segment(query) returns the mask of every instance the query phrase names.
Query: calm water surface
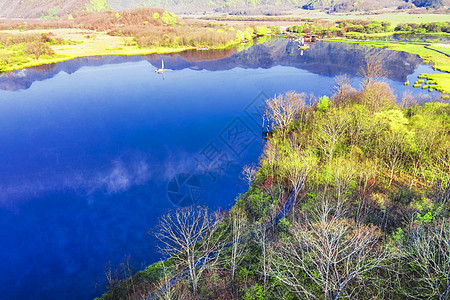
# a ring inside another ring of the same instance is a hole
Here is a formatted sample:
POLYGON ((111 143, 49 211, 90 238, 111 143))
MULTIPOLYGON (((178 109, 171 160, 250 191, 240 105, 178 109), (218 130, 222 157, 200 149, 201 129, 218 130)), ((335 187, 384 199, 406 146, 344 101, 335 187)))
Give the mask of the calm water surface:
POLYGON ((168 70, 164 78, 153 71, 161 64, 161 56, 148 56, 83 58, 57 64, 0 75, 0 299, 91 299, 105 291, 104 273, 110 264, 114 269, 128 256, 136 271, 159 259, 154 238, 147 233, 153 229, 158 216, 170 209, 195 203, 215 208, 229 208, 238 194, 244 192, 246 188, 239 175, 244 165, 257 162, 262 146, 258 109, 266 97, 292 90, 318 96, 329 94, 334 74, 349 73, 354 87, 358 86, 357 72, 367 55, 379 54, 390 72, 388 81, 399 96, 406 91, 422 96, 429 92, 402 86, 405 80, 414 81, 420 73, 433 71, 417 57, 403 53, 366 48, 355 45, 319 42, 303 53, 298 51, 295 44, 284 39, 277 39, 239 52, 232 50, 217 52, 190 52, 162 57, 168 70))

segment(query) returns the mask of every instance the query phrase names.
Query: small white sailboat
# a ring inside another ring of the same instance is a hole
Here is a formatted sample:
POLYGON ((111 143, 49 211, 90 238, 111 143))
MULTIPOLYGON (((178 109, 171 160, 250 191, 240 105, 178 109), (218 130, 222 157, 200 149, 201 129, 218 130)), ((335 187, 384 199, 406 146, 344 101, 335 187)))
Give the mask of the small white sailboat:
POLYGON ((163 73, 168 70, 166 69, 164 69, 164 62, 162 59, 162 67, 157 69, 157 70, 154 71, 157 73, 163 73))

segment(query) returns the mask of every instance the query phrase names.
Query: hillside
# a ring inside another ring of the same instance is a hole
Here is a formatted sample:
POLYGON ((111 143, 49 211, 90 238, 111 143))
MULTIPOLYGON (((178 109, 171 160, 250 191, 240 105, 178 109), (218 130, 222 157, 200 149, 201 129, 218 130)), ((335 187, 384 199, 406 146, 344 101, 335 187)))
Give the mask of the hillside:
POLYGON ((70 0, 66 1, 58 0, 37 0, 33 1, 11 0, 0 0, 0 18, 54 18, 82 12, 110 10, 121 10, 142 7, 155 7, 167 9, 177 13, 220 12, 234 14, 259 14, 274 15, 286 13, 293 9, 303 8, 312 10, 318 9, 330 12, 368 11, 386 8, 394 8, 402 7, 406 8, 423 7, 427 7, 438 8, 444 6, 449 6, 449 0, 413 0, 412 2, 401 0, 382 0, 378 1, 374 0, 195 0, 191 1, 185 0, 70 0))
MULTIPOLYGON (((133 7, 144 6, 162 7, 177 12, 196 12, 209 11, 222 12, 236 14, 244 14, 251 13, 272 15, 285 12, 295 8, 314 9, 320 9, 332 12, 356 10, 370 10, 388 7, 395 8, 403 4, 404 0, 396 0, 392 1, 384 0, 377 1, 371 0, 224 0, 193 0, 195 1, 177 0, 109 0, 109 2, 114 9, 125 9, 133 7)), ((442 0, 416 0, 423 2, 433 2, 442 0)))
POLYGON ((46 18, 50 19, 59 16, 66 16, 73 13, 81 12, 106 10, 111 8, 107 2, 107 0, 69 0, 65 1, 61 0, 39 0, 33 1, 11 0, 0 0, 0 18, 46 18))

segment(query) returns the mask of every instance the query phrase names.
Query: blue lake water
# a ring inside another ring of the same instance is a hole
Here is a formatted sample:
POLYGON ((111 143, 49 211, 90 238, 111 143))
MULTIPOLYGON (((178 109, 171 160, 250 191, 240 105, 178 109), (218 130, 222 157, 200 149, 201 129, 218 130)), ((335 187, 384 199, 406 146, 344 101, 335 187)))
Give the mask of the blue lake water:
POLYGON ((266 97, 292 90, 318 96, 329 94, 334 74, 349 73, 353 86, 358 87, 357 73, 366 56, 381 53, 385 65, 391 72, 387 81, 398 95, 408 91, 419 97, 438 95, 402 85, 407 80, 414 82, 420 73, 434 71, 414 55, 344 44, 318 42, 302 53, 288 40, 278 39, 238 52, 233 50, 212 52, 198 51, 162 56, 157 55, 124 57, 116 56, 85 58, 0 75, 0 299, 90 299, 105 292, 105 271, 110 264, 114 269, 128 257, 135 271, 160 259, 154 238, 149 233, 155 225, 158 217, 170 209, 195 203, 217 209, 230 207, 239 193, 245 192, 247 185, 239 178, 243 165, 256 163, 263 147, 258 109, 266 97), (162 57, 168 70, 164 77, 154 72, 161 62, 162 57))

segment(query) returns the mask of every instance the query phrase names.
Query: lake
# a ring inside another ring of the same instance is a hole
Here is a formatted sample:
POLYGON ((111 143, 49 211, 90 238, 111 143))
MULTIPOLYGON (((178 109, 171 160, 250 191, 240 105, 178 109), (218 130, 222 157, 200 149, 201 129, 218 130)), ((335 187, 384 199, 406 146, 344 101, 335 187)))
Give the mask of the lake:
POLYGON ((343 73, 351 75, 353 87, 357 88, 359 80, 357 74, 366 56, 379 55, 389 73, 387 81, 398 95, 408 92, 427 100, 440 95, 402 85, 406 81, 414 82, 420 73, 435 73, 415 55, 344 43, 316 42, 309 50, 299 51, 295 43, 286 39, 274 39, 244 50, 206 51, 189 51, 172 55, 113 56, 82 58, 50 65, 16 71, 0 75, 0 246, 0 299, 90 299, 105 292, 105 270, 119 268, 120 263, 128 259, 136 272, 161 258, 156 249, 157 244, 151 233, 159 216, 171 209, 191 205, 205 205, 215 209, 228 209, 247 187, 239 175, 246 164, 256 164, 263 146, 260 115, 261 107, 266 98, 292 90, 320 97, 330 93, 333 76, 343 73), (153 71, 161 66, 161 58, 168 70, 163 77, 153 71))

